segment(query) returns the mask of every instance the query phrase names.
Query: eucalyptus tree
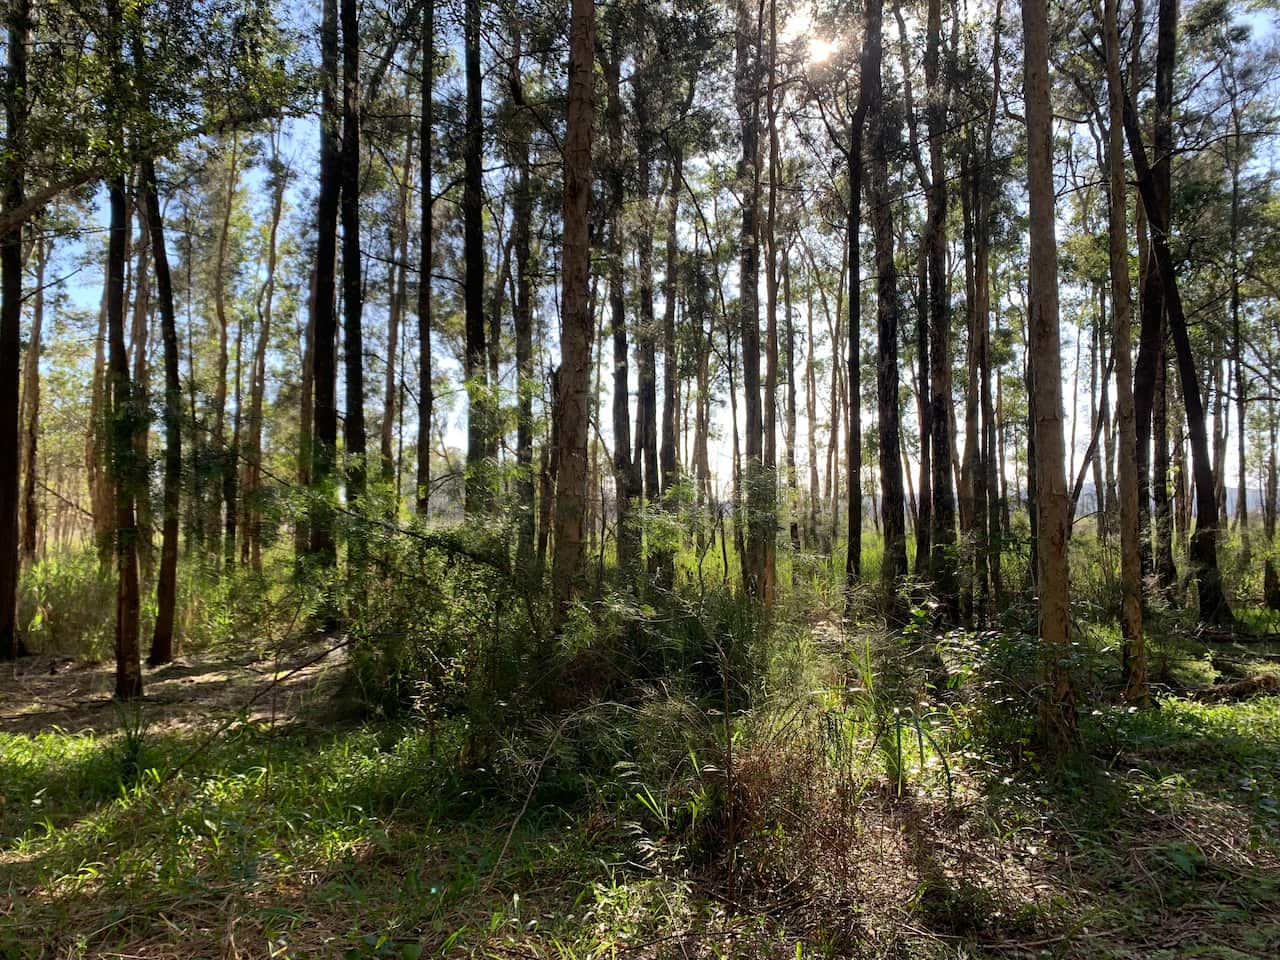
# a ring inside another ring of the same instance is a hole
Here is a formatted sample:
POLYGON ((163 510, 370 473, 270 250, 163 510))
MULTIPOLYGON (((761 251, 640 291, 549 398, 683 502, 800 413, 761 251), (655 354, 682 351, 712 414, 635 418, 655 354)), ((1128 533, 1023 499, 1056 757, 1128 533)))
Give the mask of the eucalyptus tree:
POLYGON ((1028 301, 1028 342, 1032 388, 1036 483, 1037 588, 1039 596, 1039 630, 1047 682, 1041 725, 1047 738, 1060 749, 1070 748, 1076 737, 1075 697, 1069 670, 1070 630, 1068 548, 1068 512, 1062 420, 1059 313, 1052 148, 1052 108, 1049 69, 1048 0, 1024 0, 1022 11, 1024 47, 1024 97, 1026 105, 1030 251, 1028 301))

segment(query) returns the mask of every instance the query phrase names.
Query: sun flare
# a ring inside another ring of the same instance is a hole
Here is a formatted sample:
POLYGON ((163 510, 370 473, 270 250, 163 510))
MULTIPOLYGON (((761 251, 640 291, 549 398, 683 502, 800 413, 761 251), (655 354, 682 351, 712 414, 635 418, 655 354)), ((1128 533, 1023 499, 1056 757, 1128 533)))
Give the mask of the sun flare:
POLYGON ((809 40, 808 49, 808 59, 811 64, 821 64, 829 61, 837 46, 836 42, 815 37, 809 40))

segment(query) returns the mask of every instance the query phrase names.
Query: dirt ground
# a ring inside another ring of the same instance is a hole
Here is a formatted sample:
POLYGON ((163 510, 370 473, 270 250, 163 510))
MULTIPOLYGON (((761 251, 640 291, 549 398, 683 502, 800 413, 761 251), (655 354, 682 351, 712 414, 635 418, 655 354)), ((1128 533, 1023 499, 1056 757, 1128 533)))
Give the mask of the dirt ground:
MULTIPOLYGON (((150 729, 160 730, 199 726, 242 715, 252 722, 292 721, 305 717, 309 709, 332 696, 346 661, 345 637, 318 636, 277 651, 258 651, 237 657, 201 655, 181 658, 157 668, 143 666, 144 698, 140 706, 150 729)), ((89 729, 100 734, 115 729, 126 715, 126 707, 113 700, 114 663, 79 660, 63 656, 34 655, 0 667, 0 732, 33 734, 57 728, 72 732, 89 729)))

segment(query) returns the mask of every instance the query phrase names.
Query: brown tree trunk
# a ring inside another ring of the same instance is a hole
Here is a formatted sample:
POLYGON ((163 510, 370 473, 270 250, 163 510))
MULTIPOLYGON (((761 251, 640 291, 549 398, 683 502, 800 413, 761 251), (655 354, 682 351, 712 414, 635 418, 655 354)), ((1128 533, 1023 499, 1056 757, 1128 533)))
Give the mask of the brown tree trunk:
POLYGON ((558 425, 558 472, 555 501, 555 549, 552 580, 554 626, 562 626, 569 612, 569 603, 578 592, 581 564, 583 525, 587 494, 587 444, 592 324, 589 296, 590 253, 589 222, 591 187, 592 131, 594 107, 593 76, 593 39, 595 12, 593 0, 572 0, 570 29, 567 128, 564 144, 563 274, 561 364, 556 421, 558 425))
MULTIPOLYGON (((148 340, 151 310, 150 246, 148 240, 148 228, 145 210, 139 205, 135 205, 138 223, 138 238, 134 272, 134 298, 130 341, 133 387, 142 403, 146 403, 149 396, 149 381, 148 340)), ((154 546, 151 534, 152 520, 149 474, 149 430, 138 430, 135 435, 136 461, 138 472, 135 505, 138 534, 137 543, 141 575, 144 580, 151 580, 154 564, 154 546)))
POLYGON ((464 164, 462 210, 463 215, 464 305, 464 371, 469 399, 468 444, 466 459, 465 509, 468 516, 490 512, 493 504, 489 465, 485 463, 494 429, 490 391, 494 385, 488 384, 484 294, 485 260, 483 229, 483 145, 482 88, 480 54, 481 21, 480 0, 464 0, 464 64, 466 99, 463 156, 464 164))
MULTIPOLYGON (((899 294, 897 288, 891 197, 888 186, 888 157, 892 135, 889 121, 884 117, 882 65, 882 0, 870 0, 866 7, 863 76, 868 83, 864 87, 871 144, 868 187, 877 276, 878 353, 877 376, 879 455, 882 503, 880 511, 884 540, 882 571, 885 610, 894 621, 900 617, 897 585, 907 572, 903 481, 901 477, 898 354, 899 294)), ((849 479, 851 499, 861 494, 861 475, 851 473, 849 479)), ((851 306, 850 343, 855 343, 857 330, 851 306)), ((858 298, 858 290, 851 285, 849 293, 851 303, 858 298)), ((850 264, 856 263, 856 250, 851 241, 850 264)))
POLYGON ((154 265, 163 354, 165 451, 163 468, 161 553, 157 586, 157 615, 148 660, 154 666, 172 661, 176 605, 176 579, 180 509, 182 405, 175 306, 154 162, 150 157, 142 160, 142 184, 154 265))
POLYGON ((22 432, 21 468, 23 477, 20 524, 20 562, 29 566, 34 564, 37 556, 39 522, 37 487, 39 481, 38 454, 40 399, 41 390, 39 364, 42 345, 45 276, 50 244, 42 228, 35 239, 35 289, 32 295, 32 316, 31 335, 26 354, 22 380, 22 397, 19 427, 22 432))
POLYGON ((1104 30, 1108 83, 1108 131, 1107 154, 1108 169, 1109 253, 1112 294, 1120 456, 1119 465, 1121 565, 1121 627, 1123 643, 1122 661, 1126 699, 1136 701, 1146 700, 1146 659, 1143 632, 1142 584, 1134 407, 1131 361, 1131 312, 1123 129, 1124 86, 1120 67, 1120 39, 1117 21, 1117 0, 1104 0, 1104 30))
MULTIPOLYGON (((533 573, 535 538, 535 497, 533 467, 534 420, 533 415, 534 377, 531 254, 531 223, 533 212, 533 188, 531 184, 529 118, 522 113, 515 119, 518 133, 515 147, 517 174, 513 211, 513 242, 516 266, 516 288, 513 311, 517 384, 517 496, 519 513, 517 554, 521 570, 527 575, 533 573)), ((519 49, 520 38, 517 32, 517 52, 512 69, 511 87, 518 92, 522 104, 523 98, 519 49)))
POLYGON ((342 176, 337 83, 339 54, 337 0, 323 0, 321 39, 321 125, 315 289, 312 316, 313 334, 311 338, 314 403, 311 471, 311 507, 308 518, 310 539, 309 550, 324 567, 332 567, 336 560, 331 486, 336 460, 337 424, 336 395, 336 279, 337 233, 342 176))
POLYGON ((1028 140, 1028 178, 1030 245, 1028 346, 1034 388, 1031 395, 1035 431, 1037 576, 1039 597, 1039 628, 1048 681, 1042 724, 1046 739, 1058 749, 1069 749, 1076 741, 1075 697, 1069 670, 1070 638, 1068 547, 1068 505, 1061 410, 1062 404, 1056 244, 1054 233, 1055 209, 1052 151, 1052 111, 1048 62, 1048 0, 1023 0, 1024 86, 1028 140))
MULTIPOLYGON (((17 658, 21 647, 17 617, 17 597, 19 566, 19 402, 20 332, 22 309, 22 230, 14 227, 0 235, 0 661, 17 658)), ((6 17, 8 56, 4 80, 6 149, 0 159, 0 203, 6 213, 22 206, 25 199, 23 156, 25 148, 27 46, 31 24, 29 0, 17 0, 9 5, 6 17)))
POLYGON ((114 177, 109 184, 111 219, 107 272, 108 370, 110 389, 112 435, 108 464, 114 504, 114 544, 118 578, 115 640, 116 672, 115 695, 117 699, 132 700, 143 696, 139 649, 139 591, 136 526, 134 509, 137 469, 135 439, 141 420, 140 404, 133 393, 124 338, 126 238, 128 219, 123 177, 114 177))
POLYGON ((1137 175, 1140 194, 1147 213, 1151 234, 1151 243, 1160 277, 1166 313, 1174 345, 1191 443, 1192 467, 1196 489, 1196 528, 1191 540, 1189 559, 1197 580, 1200 616, 1205 623, 1230 623, 1233 619, 1224 591, 1217 559, 1218 504, 1209 452, 1204 407, 1173 262, 1167 242, 1168 222, 1162 213, 1158 191, 1131 103, 1126 100, 1124 107, 1124 122, 1137 175))
POLYGON ((629 372, 630 360, 627 336, 623 276, 623 245, 621 220, 624 198, 623 134, 622 130, 623 110, 620 88, 620 71, 623 54, 620 37, 611 37, 609 57, 602 59, 606 93, 605 123, 611 158, 605 170, 606 200, 608 204, 607 252, 608 288, 613 376, 612 400, 613 452, 617 537, 617 563, 622 585, 627 589, 636 589, 641 547, 641 530, 633 508, 644 494, 639 460, 632 457, 629 393, 629 372))
POLYGON ((248 452, 242 494, 247 522, 243 540, 252 569, 260 572, 262 567, 261 552, 263 516, 260 499, 263 453, 262 449, 263 419, 267 354, 271 336, 278 251, 278 235, 288 174, 280 156, 280 132, 277 128, 272 139, 271 181, 272 201, 267 249, 266 276, 258 298, 259 327, 251 373, 248 452))
POLYGON ((433 142, 433 74, 435 54, 434 0, 427 0, 422 4, 421 45, 421 116, 419 132, 419 185, 420 207, 419 268, 417 305, 419 351, 418 360, 418 414, 416 488, 415 502, 418 517, 425 520, 430 510, 430 461, 433 409, 431 340, 431 310, 433 226, 432 160, 433 142))
MULTIPOLYGON (((340 0, 343 70, 341 175, 342 184, 340 200, 342 232, 343 346, 345 366, 345 407, 343 420, 346 463, 346 501, 349 509, 360 511, 366 488, 366 430, 364 416, 364 380, 362 316, 363 298, 360 229, 360 116, 358 0, 340 0)), ((362 563, 363 531, 356 531, 348 540, 348 565, 356 568, 362 563)))
POLYGON ((744 587, 750 598, 768 603, 767 539, 772 531, 768 520, 770 478, 765 474, 762 452, 763 429, 761 403, 758 283, 758 212, 759 198, 758 143, 760 85, 758 44, 759 24, 755 22, 755 11, 749 0, 737 0, 735 36, 735 99, 742 140, 741 156, 737 171, 741 208, 739 287, 739 316, 743 372, 743 390, 745 421, 745 463, 742 480, 746 496, 746 533, 743 566, 744 587))

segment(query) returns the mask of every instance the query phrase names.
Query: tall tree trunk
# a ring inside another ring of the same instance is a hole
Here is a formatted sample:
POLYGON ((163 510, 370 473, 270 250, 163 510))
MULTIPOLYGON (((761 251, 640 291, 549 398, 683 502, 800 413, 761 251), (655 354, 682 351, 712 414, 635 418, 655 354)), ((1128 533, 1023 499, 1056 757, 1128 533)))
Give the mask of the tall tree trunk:
MULTIPOLYGON (((869 80, 866 90, 867 119, 872 143, 869 167, 868 195, 874 239, 877 276, 878 353, 877 374, 878 424, 880 441, 881 515, 884 539, 882 570, 885 609, 893 620, 899 619, 898 583, 907 573, 903 479, 901 474, 898 355, 899 296, 895 261, 891 198, 888 186, 888 156, 892 137, 890 123, 884 117, 882 64, 882 0, 870 0, 866 7, 863 76, 869 80)), ((861 475, 850 473, 851 500, 861 492, 861 475)), ((850 343, 855 340, 857 331, 851 311, 850 343)), ((858 290, 851 285, 850 301, 857 300, 858 290)), ((851 242, 850 264, 856 261, 856 251, 851 242)))
POLYGON ((952 622, 956 617, 955 501, 951 462, 952 436, 949 297, 946 264, 946 240, 947 196, 944 151, 948 121, 946 81, 941 71, 941 0, 929 0, 927 14, 925 68, 928 102, 925 114, 929 132, 930 178, 927 193, 928 212, 925 239, 929 283, 932 458, 933 476, 931 480, 933 534, 931 540, 933 579, 952 622))
MULTIPOLYGON (((782 258, 783 313, 785 328, 787 393, 786 398, 786 478, 788 494, 788 511, 790 519, 790 538, 793 554, 800 552, 801 546, 799 515, 800 504, 796 449, 797 438, 798 402, 796 376, 796 334, 793 311, 790 257, 791 243, 789 239, 783 246, 782 258)), ((793 581, 797 573, 797 568, 793 557, 793 581)))
POLYGON ((267 355, 271 337, 278 252, 278 237, 288 173, 280 157, 281 132, 278 127, 272 137, 271 180, 272 199, 267 249, 266 276, 258 298, 259 327, 251 374, 248 448, 246 469, 242 492, 247 518, 244 542, 248 552, 247 558, 255 571, 262 571, 261 551, 263 528, 261 497, 263 418, 267 355))
MULTIPOLYGON (((19 563, 19 404, 20 332, 22 309, 22 229, 13 228, 0 235, 0 659, 14 659, 20 654, 20 641, 17 617, 17 598, 19 563)), ((4 77, 5 149, 0 158, 0 197, 5 213, 19 208, 25 200, 24 167, 27 97, 26 83, 27 47, 31 25, 30 0, 16 0, 8 5, 7 26, 8 61, 4 77)))
POLYGON ((434 0, 425 0, 422 6, 421 41, 421 115, 419 133, 419 188, 420 210, 419 271, 417 311, 419 350, 418 361, 418 412, 416 490, 415 500, 417 515, 424 520, 428 515, 430 506, 430 461, 433 409, 431 338, 432 316, 431 311, 433 233, 432 153, 433 149, 433 74, 435 54, 434 0))
POLYGON ((809 479, 808 492, 808 521, 806 533, 806 545, 811 552, 816 552, 818 544, 818 510, 821 497, 819 484, 817 434, 817 392, 815 362, 815 343, 813 319, 814 307, 810 282, 805 312, 806 320, 805 372, 807 429, 807 455, 809 479))
POLYGON ((1203 622, 1218 624, 1230 623, 1233 619, 1224 591, 1217 558, 1218 504, 1209 452, 1203 401, 1173 262, 1167 240, 1169 225, 1160 205, 1160 197, 1131 102, 1125 99, 1124 122, 1143 204, 1146 210, 1157 268, 1160 276, 1165 308, 1174 346, 1191 444, 1192 469, 1196 488, 1196 527, 1191 539, 1189 559, 1197 580, 1200 616, 1203 622))
POLYGON ((338 84, 338 29, 337 0, 323 0, 321 39, 321 115, 319 187, 317 202, 317 255, 312 317, 313 332, 312 341, 314 407, 312 447, 310 531, 309 550, 323 566, 332 567, 337 558, 333 532, 333 502, 331 486, 335 467, 337 432, 336 389, 336 281, 337 229, 342 181, 342 161, 339 131, 338 84))
MULTIPOLYGON (((999 607, 1002 592, 1001 555, 1002 546, 999 477, 1003 475, 1003 458, 998 455, 996 405, 992 393, 991 291, 993 270, 990 260, 991 237, 995 224, 993 209, 993 192, 984 176, 977 177, 977 229, 975 249, 975 278, 977 286, 978 332, 981 339, 978 368, 982 422, 981 446, 987 514, 985 526, 986 560, 981 566, 990 582, 986 612, 988 621, 993 621, 999 607)), ((992 65, 993 83, 990 107, 984 132, 982 169, 991 170, 994 157, 993 142, 1001 93, 1002 65, 1002 1, 997 0, 994 19, 992 65)))
MULTIPOLYGON (((128 220, 124 180, 117 176, 109 182, 111 220, 107 272, 108 365, 111 405, 111 443, 108 463, 114 504, 114 543, 118 577, 115 640, 116 672, 115 695, 117 699, 132 700, 142 697, 142 683, 139 653, 139 587, 134 503, 136 472, 135 436, 141 420, 140 406, 132 390, 124 337, 126 239, 128 220)), ((115 63, 112 71, 118 78, 119 66, 115 63)))
POLYGON ((1138 701, 1146 699, 1146 661, 1143 631, 1142 584, 1134 407, 1131 361, 1131 306, 1123 129, 1124 86, 1120 67, 1120 39, 1117 21, 1117 0, 1104 0, 1104 31, 1108 84, 1108 131, 1107 154, 1108 169, 1109 253, 1112 294, 1120 454, 1119 465, 1121 564, 1121 607, 1122 655, 1126 700, 1138 701))
POLYGON ((918 364, 918 377, 916 394, 920 441, 919 474, 919 508, 916 526, 916 551, 914 572, 916 577, 926 579, 931 564, 932 536, 932 459, 931 440, 932 436, 928 339, 928 287, 927 254, 925 246, 921 243, 917 260, 917 285, 916 348, 918 364))
MULTIPOLYGON (((317 269, 313 266, 309 277, 306 320, 299 330, 301 373, 299 408, 299 441, 297 455, 297 484, 300 489, 311 491, 311 481, 314 458, 314 412, 316 291, 317 269)), ((311 532, 310 510, 301 512, 295 519, 294 534, 295 561, 309 553, 311 532)))
POLYGON ((778 281, 777 228, 781 161, 777 117, 780 98, 785 95, 777 80, 777 1, 769 0, 768 72, 765 98, 768 133, 768 206, 765 226, 764 245, 767 262, 765 280, 766 292, 765 374, 763 415, 764 436, 762 497, 765 510, 764 522, 762 595, 767 606, 773 606, 776 594, 776 556, 778 521, 777 431, 778 341, 777 321, 778 281))
POLYGON ((397 206, 389 245, 393 261, 388 270, 389 315, 388 320, 388 344, 384 370, 383 413, 380 430, 381 481, 390 488, 392 514, 398 510, 400 491, 399 477, 394 447, 395 437, 395 416, 399 381, 403 381, 403 371, 397 368, 404 314, 407 304, 408 211, 409 189, 413 162, 414 132, 411 128, 406 137, 404 161, 398 184, 397 206))
MULTIPOLYGON (((210 481, 210 489, 204 492, 205 525, 211 557, 216 558, 218 547, 223 540, 221 509, 228 471, 234 470, 234 462, 229 462, 225 433, 225 413, 227 405, 227 381, 230 364, 229 327, 226 280, 232 215, 238 185, 240 156, 238 133, 233 132, 224 188, 223 206, 215 253, 213 287, 214 307, 218 330, 218 348, 213 401, 213 424, 210 432, 211 458, 214 468, 210 481)), ((234 538, 234 515, 226 517, 234 538)))
POLYGON ((142 160, 142 184, 154 265, 163 354, 165 451, 163 468, 161 553, 157 586, 157 614, 148 660, 153 666, 172 661, 176 605, 176 580, 180 507, 181 465, 182 402, 175 309, 171 274, 164 234, 164 223, 159 201, 154 159, 147 157, 142 160))
MULTIPOLYGON (((364 378, 362 316, 363 298, 359 204, 360 194, 360 113, 358 0, 340 0, 343 71, 341 190, 343 321, 343 347, 345 366, 345 407, 343 423, 346 461, 346 501, 358 511, 366 489, 366 430, 364 416, 364 378)), ((348 564, 357 567, 361 564, 363 534, 357 530, 348 540, 348 564)))
POLYGON ((608 204, 607 251, 608 289, 613 375, 612 401, 613 453, 617 533, 617 562, 623 587, 635 590, 641 549, 641 530, 633 506, 644 494, 639 460, 632 457, 629 397, 629 351, 627 338, 623 279, 624 259, 621 220, 624 198, 623 106, 620 89, 620 72, 623 53, 620 37, 611 38, 609 56, 603 59, 606 94, 605 123, 611 158, 605 170, 606 199, 608 204))
POLYGON ((486 513, 493 507, 489 466, 485 461, 494 427, 491 415, 491 386, 488 382, 484 295, 485 259, 483 232, 483 144, 482 91, 480 52, 481 21, 480 0, 464 0, 464 65, 466 93, 463 190, 464 328, 464 371, 469 399, 465 510, 470 515, 486 513))
POLYGON ((595 12, 593 0, 572 0, 570 29, 567 128, 564 144, 564 178, 561 367, 558 389, 558 473, 555 503, 555 548, 552 583, 554 623, 557 629, 564 623, 579 585, 583 530, 587 493, 587 444, 592 326, 589 285, 590 265, 589 222, 591 187, 592 131, 594 107, 593 76, 593 39, 595 12))
MULTIPOLYGON (((149 396, 149 382, 148 339, 151 314, 150 250, 146 212, 141 206, 135 204, 138 223, 138 239, 134 272, 134 299, 130 341, 133 387, 140 402, 147 405, 149 396)), ((141 575, 144 580, 151 580, 154 564, 154 546, 151 534, 152 522, 149 469, 149 430, 138 430, 135 434, 136 461, 138 472, 135 505, 138 534, 137 541, 141 575)))
POLYGON ((1048 58, 1048 0, 1023 0, 1024 86, 1028 140, 1028 179, 1030 239, 1028 344, 1034 389, 1031 395, 1035 430, 1037 575, 1039 598, 1039 626, 1048 683, 1042 723, 1047 739, 1061 750, 1074 744, 1076 737, 1075 699, 1069 671, 1070 637, 1068 547, 1068 505, 1061 410, 1062 403, 1054 190, 1052 152, 1052 112, 1048 58))
POLYGON ((20 509, 20 556, 22 564, 32 565, 36 561, 38 542, 39 518, 37 488, 39 480, 38 457, 39 422, 41 391, 39 364, 42 346, 45 275, 51 243, 40 229, 35 241, 35 289, 32 295, 32 320, 31 335, 25 359, 22 381, 22 394, 19 427, 23 432, 21 437, 22 497, 20 509))
POLYGON ((745 465, 742 477, 746 495, 746 540, 743 567, 744 587, 751 598, 767 603, 767 538, 769 534, 767 485, 772 482, 765 473, 762 452, 763 429, 761 403, 758 283, 758 213, 760 185, 758 162, 760 76, 758 42, 759 28, 751 2, 738 0, 736 8, 735 41, 735 103, 741 131, 742 150, 737 172, 741 202, 739 295, 745 426, 745 465))
MULTIPOLYGON (((531 223, 533 211, 533 190, 531 181, 529 117, 522 114, 516 118, 518 140, 515 146, 517 174, 513 211, 514 249, 516 265, 516 289, 513 314, 514 324, 517 384, 517 489, 519 510, 517 554, 521 570, 527 575, 532 573, 534 561, 535 515, 533 461, 534 420, 533 416, 534 374, 532 296, 531 223)), ((520 52, 520 36, 517 31, 511 83, 523 104, 520 52)))
MULTIPOLYGON (((861 577, 863 509, 861 486, 862 462, 861 406, 861 248, 860 239, 863 180, 863 135, 873 89, 880 89, 882 58, 881 26, 883 19, 882 0, 872 0, 864 9, 864 26, 865 36, 860 54, 858 99, 850 120, 850 141, 846 159, 849 194, 846 215, 845 243, 849 275, 848 314, 849 338, 848 351, 844 358, 849 384, 849 397, 852 405, 851 428, 846 445, 850 483, 845 580, 846 592, 861 577)), ((837 345, 833 343, 833 358, 838 358, 837 345)), ((833 365, 833 381, 836 376, 836 365, 833 365)))

